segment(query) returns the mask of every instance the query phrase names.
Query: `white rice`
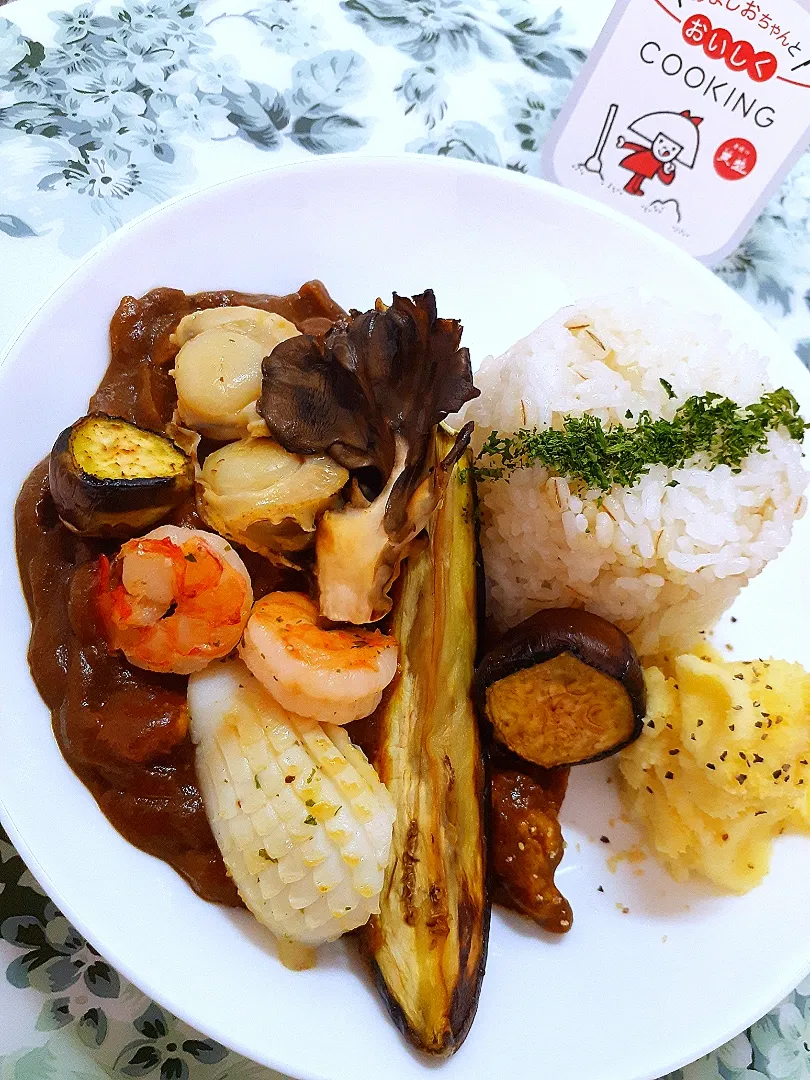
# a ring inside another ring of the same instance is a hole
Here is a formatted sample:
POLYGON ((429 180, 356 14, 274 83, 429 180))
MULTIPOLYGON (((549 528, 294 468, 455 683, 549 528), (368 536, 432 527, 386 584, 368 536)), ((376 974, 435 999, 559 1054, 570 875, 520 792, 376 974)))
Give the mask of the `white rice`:
MULTIPOLYGON (((788 544, 793 522, 805 511, 808 476, 801 463, 802 446, 781 430, 768 434, 768 454, 751 454, 736 475, 726 465, 711 470, 697 457, 678 470, 656 465, 635 486, 602 492, 555 475, 541 464, 513 472, 508 480, 481 482, 482 543, 487 575, 489 611, 501 628, 512 626, 541 607, 583 606, 624 628, 641 654, 687 650, 725 611, 745 584, 788 544)), ((487 357, 475 377, 482 396, 468 405, 463 418, 476 420, 476 450, 493 429, 505 434, 523 427, 558 427, 565 415, 595 414, 606 424, 632 425, 641 410, 648 409, 653 417, 670 418, 688 396, 715 390, 746 406, 770 389, 765 358, 747 348, 734 349, 718 318, 685 313, 659 300, 643 300, 634 292, 565 308, 498 358, 487 357), (565 328, 572 320, 589 322, 597 339, 610 351, 602 358, 593 337, 565 328), (671 401, 660 379, 669 381, 676 397, 671 401)))

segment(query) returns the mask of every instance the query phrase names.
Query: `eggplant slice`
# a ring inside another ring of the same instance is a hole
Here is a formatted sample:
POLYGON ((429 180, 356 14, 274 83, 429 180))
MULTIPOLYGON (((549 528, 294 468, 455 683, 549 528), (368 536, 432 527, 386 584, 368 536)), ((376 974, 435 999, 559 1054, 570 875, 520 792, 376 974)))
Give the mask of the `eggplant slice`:
POLYGON ((81 418, 59 435, 51 452, 49 466, 49 487, 60 519, 73 532, 86 537, 129 538, 154 526, 191 493, 194 483, 194 466, 191 458, 169 439, 159 434, 139 427, 121 418, 95 412, 81 418))
MULTIPOLYGON (((409 557, 396 589, 391 629, 400 644, 400 670, 374 718, 376 748, 370 748, 373 762, 393 797, 397 811, 392 856, 381 899, 381 910, 361 933, 374 967, 377 983, 396 1024, 417 1047, 434 1054, 449 1055, 461 1046, 475 1015, 485 965, 490 917, 490 900, 486 857, 485 773, 472 693, 477 633, 477 552, 472 471, 469 453, 454 468, 443 503, 432 518, 427 546, 409 557)), ((441 462, 454 444, 453 435, 438 429, 434 459, 441 462)))
POLYGON ((507 633, 483 659, 476 674, 476 693, 480 710, 492 726, 493 737, 525 761, 547 768, 593 762, 617 752, 640 736, 647 707, 642 666, 628 637, 610 622, 585 610, 569 608, 540 610, 507 633))

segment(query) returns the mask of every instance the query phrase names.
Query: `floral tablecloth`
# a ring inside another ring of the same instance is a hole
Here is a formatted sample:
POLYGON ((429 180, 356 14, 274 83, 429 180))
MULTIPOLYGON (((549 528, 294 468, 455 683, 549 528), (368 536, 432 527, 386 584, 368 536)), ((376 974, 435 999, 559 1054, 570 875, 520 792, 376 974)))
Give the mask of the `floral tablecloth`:
MULTIPOLYGON (((455 156, 537 174, 545 136, 611 6, 610 0, 569 0, 561 10, 545 0, 130 0, 93 2, 65 11, 54 0, 17 0, 0 12, 0 352, 29 312, 98 240, 143 211, 178 193, 263 166, 342 150, 369 153, 409 152, 455 156)), ((238 1057, 174 1019, 118 975, 52 906, 0 830, 0 1080, 100 1080, 151 1075, 162 1080, 270 1080, 275 1074, 238 1057)), ((810 154, 800 162, 739 249, 716 271, 764 313, 810 366, 810 154)), ((810 979, 770 1014, 717 1052, 675 1074, 672 1080, 810 1080, 810 979)))

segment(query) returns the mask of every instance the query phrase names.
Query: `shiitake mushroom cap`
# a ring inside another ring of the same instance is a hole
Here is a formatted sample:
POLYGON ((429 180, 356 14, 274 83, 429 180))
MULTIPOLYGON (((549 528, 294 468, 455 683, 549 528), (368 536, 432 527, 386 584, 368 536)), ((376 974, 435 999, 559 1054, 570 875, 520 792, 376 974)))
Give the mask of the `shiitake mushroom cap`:
POLYGON ((547 768, 592 762, 614 754, 640 736, 647 707, 642 666, 629 638, 609 621, 579 608, 541 610, 510 630, 483 658, 476 673, 475 690, 478 708, 496 739, 522 758, 547 768))
POLYGON ((164 435, 141 428, 121 418, 92 412, 61 432, 52 449, 49 462, 49 486, 59 517, 70 530, 82 536, 102 538, 129 538, 155 525, 193 491, 194 467, 190 457, 164 435))

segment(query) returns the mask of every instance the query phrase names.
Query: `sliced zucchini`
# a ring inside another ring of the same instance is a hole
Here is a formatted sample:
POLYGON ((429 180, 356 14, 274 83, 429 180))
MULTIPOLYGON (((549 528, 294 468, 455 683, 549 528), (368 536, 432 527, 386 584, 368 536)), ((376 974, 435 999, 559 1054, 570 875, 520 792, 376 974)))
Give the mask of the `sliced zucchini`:
POLYGON ((138 427, 121 418, 95 413, 83 417, 60 434, 51 452, 49 467, 49 486, 59 517, 70 530, 82 536, 109 538, 128 538, 148 529, 162 519, 193 491, 194 467, 191 458, 165 436, 138 427))

